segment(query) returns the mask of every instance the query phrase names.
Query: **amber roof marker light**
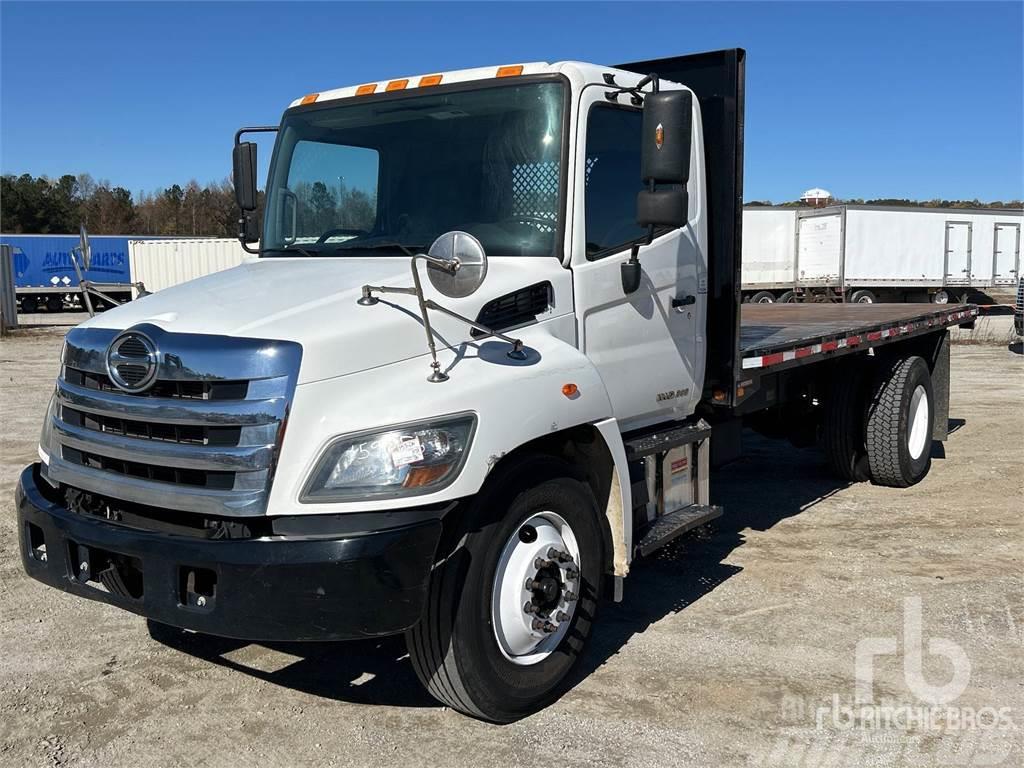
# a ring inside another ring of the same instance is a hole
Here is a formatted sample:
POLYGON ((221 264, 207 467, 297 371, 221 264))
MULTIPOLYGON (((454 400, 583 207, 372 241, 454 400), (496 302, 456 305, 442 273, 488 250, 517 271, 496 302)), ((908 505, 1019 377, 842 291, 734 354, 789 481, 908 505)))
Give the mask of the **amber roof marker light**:
POLYGON ((505 77, 522 75, 523 69, 523 65, 508 65, 497 68, 496 77, 505 77))

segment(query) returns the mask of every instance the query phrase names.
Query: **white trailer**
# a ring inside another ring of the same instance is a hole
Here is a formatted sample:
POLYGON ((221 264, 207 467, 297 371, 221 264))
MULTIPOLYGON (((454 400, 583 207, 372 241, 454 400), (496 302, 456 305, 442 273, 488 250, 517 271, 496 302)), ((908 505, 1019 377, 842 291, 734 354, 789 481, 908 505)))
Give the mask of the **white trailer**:
POLYGON ((1019 269, 1021 211, 982 209, 917 209, 845 205, 845 255, 843 281, 844 289, 853 301, 869 302, 873 300, 929 297, 939 303, 963 296, 969 288, 985 289, 1014 283, 1019 269))
POLYGON ((756 269, 743 268, 743 298, 760 302, 823 299, 871 303, 878 301, 930 301, 941 303, 964 299, 970 289, 991 289, 1014 285, 1019 274, 1022 210, 915 208, 842 205, 816 209, 749 208, 744 211, 744 259, 750 258, 756 269), (776 247, 789 225, 793 245, 786 250, 776 247), (774 220, 781 231, 775 233, 766 224, 774 220), (763 278, 772 275, 771 285, 763 278))
POLYGON ((129 259, 131 274, 135 276, 136 283, 141 283, 147 292, 154 292, 239 265, 246 255, 236 238, 173 238, 167 239, 129 240, 129 259))
POLYGON ((795 226, 797 210, 792 208, 762 207, 745 209, 743 214, 742 287, 745 300, 757 303, 769 303, 788 300, 792 297, 795 284, 796 248, 795 226))

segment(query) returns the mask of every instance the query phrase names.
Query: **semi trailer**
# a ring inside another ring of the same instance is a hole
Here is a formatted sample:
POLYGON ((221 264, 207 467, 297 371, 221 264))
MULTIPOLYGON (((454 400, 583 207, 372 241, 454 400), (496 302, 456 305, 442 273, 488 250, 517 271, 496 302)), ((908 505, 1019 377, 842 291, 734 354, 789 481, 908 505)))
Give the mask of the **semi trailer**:
MULTIPOLYGON (((74 269, 72 255, 80 240, 80 235, 35 235, 1 234, 0 243, 11 246, 13 260, 16 291, 20 312, 31 313, 44 309, 51 312, 59 312, 68 307, 80 304, 79 278, 74 269)), ((128 301, 132 295, 127 236, 113 235, 91 238, 92 259, 88 269, 83 270, 82 277, 116 301, 128 301)), ((98 309, 113 304, 98 298, 93 301, 98 309)))
POLYGON ((844 301, 856 303, 927 301, 939 304, 965 302, 972 291, 1012 291, 1020 268, 1022 210, 1016 209, 966 209, 856 205, 838 205, 819 208, 749 207, 744 210, 743 273, 743 300, 758 303, 813 301, 844 301))
POLYGON ((509 723, 559 697, 592 631, 601 599, 629 600, 628 576, 637 560, 725 513, 708 495, 711 472, 740 451, 740 427, 820 443, 838 478, 904 489, 927 476, 934 442, 946 439, 949 401, 949 327, 972 323, 976 308, 921 305, 742 305, 740 279, 745 54, 735 49, 611 66, 573 62, 517 64, 398 78, 305 95, 287 107, 280 124, 239 130, 232 155, 242 243, 257 256, 236 267, 158 292, 89 320, 68 333, 35 462, 23 471, 16 491, 22 564, 28 575, 52 587, 145 616, 154 632, 169 627, 253 641, 341 640, 404 633, 416 674, 436 699, 475 718, 509 723), (256 148, 250 131, 276 132, 262 228, 256 220, 256 148))

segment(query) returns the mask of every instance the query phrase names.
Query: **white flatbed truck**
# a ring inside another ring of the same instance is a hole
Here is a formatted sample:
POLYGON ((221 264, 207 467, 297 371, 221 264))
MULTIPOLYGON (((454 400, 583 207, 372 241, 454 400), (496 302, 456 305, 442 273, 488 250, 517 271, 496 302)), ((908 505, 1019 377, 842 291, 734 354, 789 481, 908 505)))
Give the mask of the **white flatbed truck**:
POLYGON ((723 513, 708 496, 708 473, 737 452, 741 424, 798 440, 821 439, 830 464, 843 479, 905 488, 928 473, 932 441, 946 438, 949 367, 947 327, 972 322, 975 307, 787 305, 740 306, 740 270, 744 52, 729 50, 611 67, 571 62, 466 70, 368 84, 305 96, 287 108, 277 132, 262 233, 255 221, 255 145, 236 136, 234 160, 242 242, 261 244, 243 265, 159 292, 90 319, 68 334, 35 463, 20 476, 17 499, 23 566, 29 575, 56 588, 144 615, 151 625, 259 641, 363 638, 405 632, 415 671, 435 698, 473 717, 508 723, 557 698, 591 631, 600 597, 629 599, 622 586, 634 560, 723 513))

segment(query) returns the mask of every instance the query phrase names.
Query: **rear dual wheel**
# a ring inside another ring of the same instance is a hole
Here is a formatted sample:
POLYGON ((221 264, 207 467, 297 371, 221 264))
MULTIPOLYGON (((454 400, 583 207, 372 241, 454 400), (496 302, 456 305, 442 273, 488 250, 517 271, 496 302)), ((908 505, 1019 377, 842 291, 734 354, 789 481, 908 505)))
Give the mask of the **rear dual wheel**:
POLYGON ((589 635, 596 608, 603 547, 597 503, 589 486, 564 462, 545 457, 527 457, 506 468, 470 506, 463 519, 452 526, 450 543, 440 554, 431 579, 427 603, 422 620, 405 635, 416 674, 436 699, 468 715, 493 722, 511 722, 534 712, 559 697, 589 635))
POLYGON ((872 480, 875 484, 893 487, 907 487, 920 481, 929 472, 933 427, 933 391, 929 368, 924 359, 917 355, 903 358, 876 360, 874 370, 868 369, 869 359, 863 358, 836 369, 824 416, 824 446, 828 464, 838 477, 849 482, 872 480))
POLYGON ((933 388, 928 365, 919 355, 881 362, 868 412, 865 434, 865 442, 872 479, 876 484, 893 487, 907 487, 920 481, 929 471, 933 429, 934 408, 933 388))

